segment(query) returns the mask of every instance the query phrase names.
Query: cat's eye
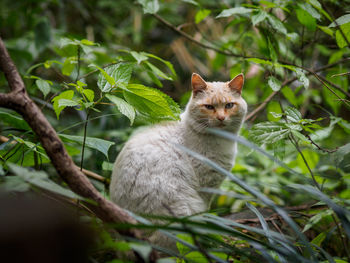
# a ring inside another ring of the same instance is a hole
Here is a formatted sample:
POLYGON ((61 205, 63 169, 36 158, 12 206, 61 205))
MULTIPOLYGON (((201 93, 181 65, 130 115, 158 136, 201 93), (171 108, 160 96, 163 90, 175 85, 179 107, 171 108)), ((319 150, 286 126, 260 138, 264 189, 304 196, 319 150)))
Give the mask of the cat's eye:
POLYGON ((204 105, 206 109, 213 110, 214 110, 214 106, 209 104, 206 104, 204 105))
POLYGON ((227 103, 225 106, 226 109, 229 109, 233 108, 234 104, 235 103, 230 102, 232 103, 227 103))

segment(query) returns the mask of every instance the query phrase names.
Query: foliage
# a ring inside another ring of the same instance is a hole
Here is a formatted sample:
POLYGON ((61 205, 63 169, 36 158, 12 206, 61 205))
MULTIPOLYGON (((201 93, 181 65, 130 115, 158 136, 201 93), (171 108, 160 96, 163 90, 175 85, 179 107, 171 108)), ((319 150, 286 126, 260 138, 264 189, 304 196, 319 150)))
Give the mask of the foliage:
MULTIPOLYGON (((29 94, 41 108, 60 136, 75 163, 108 179, 111 171, 111 164, 130 134, 139 127, 164 120, 179 120, 180 106, 185 105, 189 95, 189 79, 192 72, 199 72, 209 80, 227 80, 242 72, 246 79, 243 93, 251 112, 261 104, 261 110, 249 116, 239 138, 212 130, 215 134, 240 142, 236 164, 232 171, 226 171, 214 163, 195 153, 189 152, 227 177, 220 189, 202 189, 217 194, 211 213, 205 213, 187 218, 159 218, 168 224, 153 225, 146 216, 134 215, 141 229, 157 229, 177 241, 178 253, 156 248, 172 256, 158 262, 346 262, 350 260, 350 211, 350 143, 349 36, 350 28, 349 1, 321 1, 317 0, 297 1, 228 1, 194 0, 173 1, 139 0, 132 4, 128 1, 4 1, 0 2, 0 33, 25 82, 29 94), (251 225, 227 219, 223 215, 248 209, 255 221, 249 221, 251 225), (290 213, 289 207, 305 207, 295 214, 290 213), (264 212, 268 207, 274 213, 268 218, 264 212)), ((56 175, 44 150, 28 125, 16 112, 0 108, 0 191, 20 192, 27 191, 59 195, 68 200, 87 201, 70 191, 56 175)), ((148 243, 120 238, 116 240, 100 223, 96 223, 99 235, 98 243, 91 257, 94 262, 124 262, 126 257, 114 255, 133 249, 147 262, 151 249, 148 243)), ((8 91, 5 76, 0 72, 0 92, 8 91)), ((100 192, 106 192, 105 185, 96 179, 90 179, 100 192)), ((113 227, 120 229, 130 226, 120 224, 113 227)))

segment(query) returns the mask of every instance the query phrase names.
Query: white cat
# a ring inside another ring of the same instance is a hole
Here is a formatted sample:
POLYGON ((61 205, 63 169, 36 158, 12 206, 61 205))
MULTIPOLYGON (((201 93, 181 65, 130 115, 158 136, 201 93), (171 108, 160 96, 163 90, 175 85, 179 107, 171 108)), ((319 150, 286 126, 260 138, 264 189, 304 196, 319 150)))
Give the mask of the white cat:
MULTIPOLYGON (((113 171, 110 187, 111 200, 126 209, 139 214, 166 215, 186 216, 205 211, 209 208, 211 195, 200 191, 203 187, 217 188, 222 182, 224 177, 209 167, 179 149, 176 144, 182 145, 209 158, 228 170, 233 167, 237 150, 236 143, 208 133, 205 128, 209 127, 222 129, 237 134, 242 126, 247 110, 247 105, 241 94, 244 80, 243 74, 239 74, 229 82, 205 82, 198 74, 192 73, 192 96, 179 122, 172 122, 161 124, 133 136, 126 144, 116 160, 113 171)), ((156 233, 151 238, 154 242, 164 246, 172 246, 167 239, 156 233)))

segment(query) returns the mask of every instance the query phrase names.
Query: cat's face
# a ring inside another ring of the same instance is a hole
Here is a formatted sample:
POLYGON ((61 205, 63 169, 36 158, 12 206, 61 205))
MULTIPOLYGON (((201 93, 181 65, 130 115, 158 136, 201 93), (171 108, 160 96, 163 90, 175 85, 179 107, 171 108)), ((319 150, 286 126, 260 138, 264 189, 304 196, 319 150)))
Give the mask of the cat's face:
POLYGON ((187 109, 189 113, 187 117, 190 118, 191 123, 194 128, 199 131, 208 127, 226 129, 224 130, 235 131, 239 129, 247 111, 247 105, 245 101, 241 96, 244 79, 242 74, 237 75, 235 78, 228 82, 205 82, 199 75, 194 73, 192 76, 192 97, 187 109))

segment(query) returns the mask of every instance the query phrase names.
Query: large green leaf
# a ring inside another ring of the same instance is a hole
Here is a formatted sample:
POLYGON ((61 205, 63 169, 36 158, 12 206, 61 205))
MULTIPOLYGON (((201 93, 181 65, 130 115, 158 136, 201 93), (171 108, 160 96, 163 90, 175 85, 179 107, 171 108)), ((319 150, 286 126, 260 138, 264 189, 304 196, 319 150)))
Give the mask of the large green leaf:
POLYGON ((129 103, 142 113, 148 114, 152 117, 165 117, 174 119, 178 119, 178 115, 175 109, 176 109, 174 103, 170 103, 171 99, 167 98, 167 96, 159 91, 158 90, 147 87, 140 84, 131 84, 122 92, 127 102, 129 103))
POLYGON ((134 65, 134 63, 117 63, 119 64, 112 65, 104 69, 104 72, 100 70, 101 71, 98 78, 98 86, 101 90, 103 92, 108 92, 112 90, 114 85, 117 86, 124 86, 128 84, 131 77, 134 65), (112 78, 113 80, 110 79, 112 78))
POLYGON ((124 115, 129 118, 130 122, 130 125, 132 125, 135 118, 135 110, 133 106, 132 106, 123 99, 119 97, 113 95, 107 94, 106 97, 117 106, 118 110, 124 115))
POLYGON ((290 130, 284 123, 278 122, 262 122, 253 126, 250 132, 249 136, 251 140, 258 144, 271 144, 286 138, 290 132, 290 130))
MULTIPOLYGON (((91 137, 86 137, 85 144, 88 147, 99 151, 105 155, 108 159, 108 151, 111 146, 115 144, 114 142, 109 141, 97 138, 91 137)), ((84 137, 82 136, 69 135, 63 134, 59 134, 60 137, 64 140, 66 140, 78 143, 82 145, 84 141, 84 137)))
POLYGON ((350 22, 345 24, 344 24, 340 26, 340 29, 336 31, 336 41, 339 48, 343 48, 347 46, 350 41, 350 22), (346 37, 347 39, 344 38, 343 33, 346 37), (342 30, 343 34, 341 32, 340 30, 342 30))
POLYGON ((201 9, 196 13, 195 18, 195 23, 197 24, 201 22, 203 20, 209 15, 210 15, 211 11, 212 10, 206 9, 201 9))
POLYGON ((253 25, 254 26, 263 21, 267 17, 267 13, 263 10, 259 10, 256 14, 251 17, 251 18, 253 25))
POLYGON ((27 123, 27 122, 23 120, 24 119, 15 113, 12 113, 4 111, 0 109, 0 121, 12 127, 19 129, 25 130, 29 130, 31 129, 27 123))

